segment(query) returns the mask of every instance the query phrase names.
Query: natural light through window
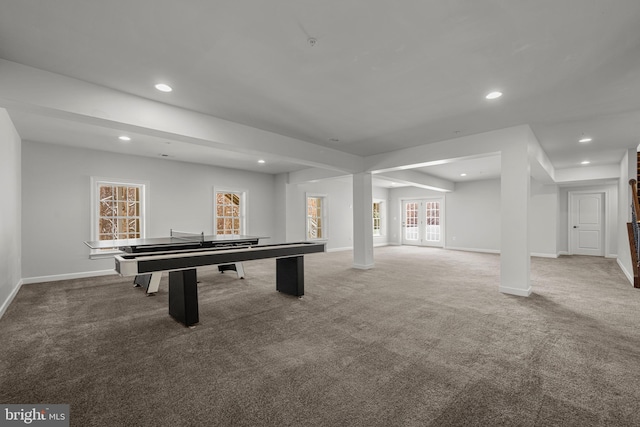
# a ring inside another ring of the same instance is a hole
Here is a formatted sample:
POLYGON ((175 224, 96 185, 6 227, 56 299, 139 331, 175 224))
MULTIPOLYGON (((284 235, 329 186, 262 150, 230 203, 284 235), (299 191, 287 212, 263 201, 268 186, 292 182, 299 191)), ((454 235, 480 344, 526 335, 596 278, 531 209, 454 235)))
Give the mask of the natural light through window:
POLYGON ((243 197, 242 193, 230 192, 216 192, 215 208, 216 216, 216 234, 220 235, 224 234, 241 235, 243 227, 243 210, 242 201, 243 197))
POLYGON ((144 186, 135 184, 118 184, 106 182, 97 182, 98 208, 97 228, 98 240, 109 240, 139 238, 141 237, 142 223, 142 194, 144 186))
POLYGON ((376 236, 380 236, 381 234, 381 203, 379 202, 374 202, 373 205, 373 235, 376 236))
POLYGON ((426 222, 427 226, 426 231, 426 241, 440 241, 440 235, 441 231, 440 224, 440 202, 436 201, 431 202, 426 202, 426 222))
POLYGON ((325 227, 326 227, 324 215, 325 202, 325 198, 320 196, 307 196, 307 239, 310 240, 322 239, 326 238, 326 232, 325 227))

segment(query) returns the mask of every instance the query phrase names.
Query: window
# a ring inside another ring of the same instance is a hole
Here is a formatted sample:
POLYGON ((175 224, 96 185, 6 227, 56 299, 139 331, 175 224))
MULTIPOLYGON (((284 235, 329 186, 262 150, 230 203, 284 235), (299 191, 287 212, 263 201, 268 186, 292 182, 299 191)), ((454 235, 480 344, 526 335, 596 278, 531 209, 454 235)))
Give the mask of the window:
POLYGON ((307 233, 307 240, 325 239, 327 238, 325 212, 326 205, 324 196, 308 195, 306 205, 307 219, 306 223, 307 233))
POLYGON ((215 191, 215 233, 219 235, 227 234, 238 235, 243 234, 244 226, 244 192, 215 191))
POLYGON ((381 234, 381 218, 380 213, 381 203, 377 202, 373 202, 373 235, 376 236, 380 236, 381 234))
POLYGON ((441 238, 440 217, 440 201, 432 201, 426 203, 426 240, 429 242, 439 242, 441 238))
POLYGON ((94 224, 92 234, 95 240, 109 240, 139 238, 144 237, 144 202, 145 184, 121 182, 96 179, 92 178, 93 184, 93 220, 94 224))

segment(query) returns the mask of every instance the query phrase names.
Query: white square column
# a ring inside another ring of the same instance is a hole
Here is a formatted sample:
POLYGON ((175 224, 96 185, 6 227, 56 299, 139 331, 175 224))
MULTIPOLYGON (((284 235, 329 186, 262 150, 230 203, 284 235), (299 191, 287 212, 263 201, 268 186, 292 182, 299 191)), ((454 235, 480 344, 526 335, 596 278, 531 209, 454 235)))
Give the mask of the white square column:
POLYGON ((501 151, 501 234, 500 265, 501 271, 499 292, 521 296, 529 296, 532 291, 530 284, 529 214, 530 194, 530 167, 528 153, 528 146, 526 140, 512 142, 501 151))
POLYGON ((353 175, 353 250, 354 262, 353 267, 360 269, 368 269, 373 268, 374 264, 373 251, 373 227, 372 182, 372 174, 367 172, 353 175))

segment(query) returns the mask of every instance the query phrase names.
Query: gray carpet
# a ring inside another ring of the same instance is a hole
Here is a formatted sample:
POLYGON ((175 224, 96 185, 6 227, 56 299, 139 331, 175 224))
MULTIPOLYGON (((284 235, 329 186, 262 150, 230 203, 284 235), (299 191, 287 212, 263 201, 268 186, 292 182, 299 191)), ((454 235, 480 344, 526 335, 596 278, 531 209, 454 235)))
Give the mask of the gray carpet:
POLYGON ((145 297, 141 290, 132 288, 130 279, 113 276, 23 286, 0 323, 0 403, 69 403, 72 426, 503 426, 640 426, 640 291, 630 286, 614 260, 590 257, 532 258, 532 297, 525 298, 499 294, 499 255, 409 247, 376 248, 374 270, 353 270, 349 251, 305 256, 305 296, 300 299, 275 292, 275 260, 245 262, 246 280, 237 280, 234 273, 219 274, 212 267, 199 270, 200 325, 188 329, 168 317, 166 276, 156 297, 145 297))

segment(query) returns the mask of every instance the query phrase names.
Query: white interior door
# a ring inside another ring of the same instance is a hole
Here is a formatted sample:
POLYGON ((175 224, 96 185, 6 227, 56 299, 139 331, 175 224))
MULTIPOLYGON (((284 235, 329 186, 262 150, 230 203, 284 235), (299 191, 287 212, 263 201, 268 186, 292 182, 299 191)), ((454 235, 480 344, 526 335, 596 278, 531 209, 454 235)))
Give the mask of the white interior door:
POLYGON ((424 199, 422 200, 406 200, 402 202, 402 244, 411 245, 442 247, 444 226, 443 221, 443 199, 424 199))
POLYGON ((602 193, 571 193, 570 242, 571 240, 571 254, 583 255, 604 256, 604 236, 603 217, 604 210, 602 193))

